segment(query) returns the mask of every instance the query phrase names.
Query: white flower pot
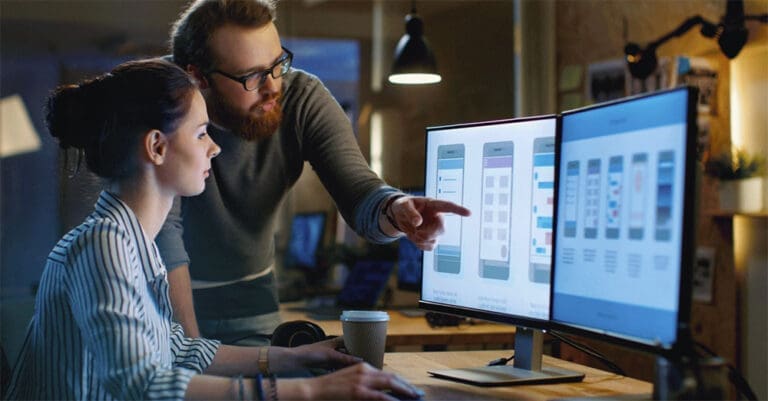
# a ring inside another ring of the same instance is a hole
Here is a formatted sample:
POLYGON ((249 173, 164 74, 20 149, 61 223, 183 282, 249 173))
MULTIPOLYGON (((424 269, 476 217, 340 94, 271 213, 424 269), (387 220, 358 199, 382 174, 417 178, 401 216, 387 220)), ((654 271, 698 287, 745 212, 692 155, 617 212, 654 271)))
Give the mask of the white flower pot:
POLYGON ((751 213, 763 211, 763 177, 752 177, 751 178, 736 180, 727 180, 719 182, 719 191, 720 209, 726 211, 751 213))

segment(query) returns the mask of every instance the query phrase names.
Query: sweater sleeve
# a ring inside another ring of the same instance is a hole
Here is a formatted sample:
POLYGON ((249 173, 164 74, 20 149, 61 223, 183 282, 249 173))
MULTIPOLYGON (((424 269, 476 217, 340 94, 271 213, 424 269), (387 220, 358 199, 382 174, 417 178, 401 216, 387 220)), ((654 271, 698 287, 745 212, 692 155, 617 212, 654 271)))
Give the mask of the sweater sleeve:
POLYGON ((380 228, 378 222, 378 213, 385 199, 398 190, 389 186, 371 170, 361 152, 348 117, 324 85, 317 78, 301 72, 300 76, 294 79, 292 91, 297 91, 295 128, 298 130, 304 159, 309 161, 333 199, 347 223, 360 235, 369 241, 377 243, 389 242, 397 239, 387 236, 380 228))

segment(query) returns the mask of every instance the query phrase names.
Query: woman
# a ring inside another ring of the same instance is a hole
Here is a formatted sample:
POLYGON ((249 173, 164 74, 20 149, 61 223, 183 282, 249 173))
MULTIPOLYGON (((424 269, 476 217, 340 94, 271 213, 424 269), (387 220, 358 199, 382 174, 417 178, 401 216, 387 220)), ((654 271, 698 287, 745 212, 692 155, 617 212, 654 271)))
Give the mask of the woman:
POLYGON ((176 196, 195 196, 203 191, 212 160, 221 150, 206 133, 208 121, 204 99, 185 71, 165 61, 154 59, 121 64, 108 74, 80 84, 60 87, 50 97, 47 106, 47 128, 64 149, 73 147, 84 152, 88 168, 106 180, 106 189, 102 192, 91 215, 59 241, 50 254, 40 282, 35 311, 7 394, 8 398, 51 399, 273 399, 344 399, 355 398, 392 399, 380 389, 415 396, 413 389, 393 375, 376 370, 353 357, 336 351, 339 339, 295 348, 226 346, 212 340, 185 338, 182 328, 173 321, 168 295, 167 273, 153 242, 176 196), (266 374, 321 365, 350 366, 327 375, 308 379, 277 380, 266 374))

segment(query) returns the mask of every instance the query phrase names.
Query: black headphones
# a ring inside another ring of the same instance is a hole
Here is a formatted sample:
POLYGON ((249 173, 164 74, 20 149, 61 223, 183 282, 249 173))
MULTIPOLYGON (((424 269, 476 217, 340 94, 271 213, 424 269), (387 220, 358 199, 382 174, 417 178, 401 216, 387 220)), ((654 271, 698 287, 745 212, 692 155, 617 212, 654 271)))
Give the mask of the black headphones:
POLYGON ((424 315, 430 327, 434 328, 439 327, 447 327, 458 326, 463 323, 471 323, 467 318, 436 312, 428 312, 424 315))
POLYGON ((276 328, 271 336, 271 345, 285 347, 295 347, 303 345, 311 344, 328 338, 322 328, 313 322, 302 320, 296 320, 283 323, 276 328))
POLYGON ((327 339, 328 337, 320 326, 312 322, 303 320, 296 320, 283 323, 277 326, 272 334, 251 334, 231 340, 227 343, 234 343, 251 338, 260 338, 269 340, 271 345, 285 347, 295 347, 303 345, 310 344, 327 339))

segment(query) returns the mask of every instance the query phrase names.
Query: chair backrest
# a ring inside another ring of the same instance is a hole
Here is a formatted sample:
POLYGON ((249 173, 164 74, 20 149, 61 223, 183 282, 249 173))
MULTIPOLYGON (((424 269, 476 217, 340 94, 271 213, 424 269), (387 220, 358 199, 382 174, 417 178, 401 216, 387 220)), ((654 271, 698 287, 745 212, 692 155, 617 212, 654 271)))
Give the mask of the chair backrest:
POLYGON ((11 368, 8 359, 2 346, 0 343, 0 399, 5 399, 5 394, 9 384, 10 380, 11 372, 11 368))

